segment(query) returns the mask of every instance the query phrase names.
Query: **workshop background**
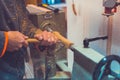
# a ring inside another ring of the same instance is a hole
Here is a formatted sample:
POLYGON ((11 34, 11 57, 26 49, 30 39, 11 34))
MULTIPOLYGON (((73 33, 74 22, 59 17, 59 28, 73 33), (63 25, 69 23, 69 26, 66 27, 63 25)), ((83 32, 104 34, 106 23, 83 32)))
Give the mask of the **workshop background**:
MULTIPOLYGON (((74 43, 74 46, 78 46, 83 47, 83 40, 87 38, 93 38, 107 36, 111 37, 109 39, 101 40, 97 40, 89 43, 89 47, 98 52, 98 54, 100 54, 104 56, 108 55, 115 54, 120 56, 120 40, 119 36, 120 38, 119 32, 120 34, 120 6, 117 6, 116 8, 116 12, 108 17, 109 16, 104 14, 105 10, 105 6, 104 8, 103 3, 104 0, 66 0, 65 2, 66 8, 64 8, 66 13, 67 27, 67 38, 74 43)), ((74 53, 69 50, 68 49, 67 56, 68 62, 68 66, 72 72, 73 67, 73 63, 74 61, 73 56, 74 58, 74 53)), ((36 4, 41 1, 34 0, 34 3, 31 1, 33 4, 36 4)), ((28 2, 26 3, 30 3, 30 1, 29 2, 25 1, 28 2)), ((120 0, 118 0, 116 1, 120 1, 120 0)))
MULTIPOLYGON (((67 25, 68 33, 68 39, 75 43, 76 46, 83 46, 83 40, 86 38, 93 38, 101 36, 107 36, 108 28, 108 17, 104 16, 103 13, 104 13, 103 0, 66 0, 67 6, 67 21, 68 27, 67 25), (75 4, 75 7, 77 15, 75 15, 72 8, 72 4, 75 4)), ((111 54, 115 54, 120 55, 120 24, 120 6, 117 7, 117 12, 113 15, 112 24, 112 32, 111 51, 110 49, 111 54)), ((108 54, 106 53, 107 43, 107 39, 105 40, 100 40, 92 42, 91 41, 89 46, 99 52, 100 54, 104 55, 108 54)), ((71 53, 70 55, 69 53, 69 57, 72 57, 71 53)))

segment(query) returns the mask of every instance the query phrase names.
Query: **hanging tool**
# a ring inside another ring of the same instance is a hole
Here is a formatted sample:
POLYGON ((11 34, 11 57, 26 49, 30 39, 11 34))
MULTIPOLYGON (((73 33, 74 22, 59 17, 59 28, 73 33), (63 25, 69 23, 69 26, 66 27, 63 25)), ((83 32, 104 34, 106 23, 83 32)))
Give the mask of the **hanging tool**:
POLYGON ((75 9, 76 5, 75 7, 75 2, 76 1, 72 0, 72 8, 74 15, 77 15, 76 8, 75 9))

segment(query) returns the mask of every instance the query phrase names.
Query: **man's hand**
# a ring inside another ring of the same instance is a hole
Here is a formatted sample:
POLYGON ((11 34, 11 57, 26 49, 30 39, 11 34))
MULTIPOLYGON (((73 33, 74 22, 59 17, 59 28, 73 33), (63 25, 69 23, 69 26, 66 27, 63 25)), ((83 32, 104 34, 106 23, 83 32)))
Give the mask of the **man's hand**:
POLYGON ((56 43, 58 40, 58 39, 53 33, 45 31, 43 31, 43 32, 39 34, 39 33, 34 36, 36 38, 41 41, 41 45, 48 46, 49 46, 56 43))
POLYGON ((8 31, 8 42, 7 51, 12 51, 19 50, 21 47, 29 45, 28 44, 28 42, 26 40, 28 37, 21 33, 17 31, 8 31))

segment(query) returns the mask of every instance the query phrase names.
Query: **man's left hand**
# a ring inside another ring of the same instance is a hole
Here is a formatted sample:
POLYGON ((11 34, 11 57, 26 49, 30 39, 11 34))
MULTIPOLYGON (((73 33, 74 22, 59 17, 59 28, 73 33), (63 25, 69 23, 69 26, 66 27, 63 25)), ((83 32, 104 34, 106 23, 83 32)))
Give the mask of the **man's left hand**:
POLYGON ((35 36, 34 37, 41 41, 41 43, 40 41, 41 45, 48 46, 55 44, 58 40, 58 39, 52 32, 44 31, 41 33, 35 34, 35 36))

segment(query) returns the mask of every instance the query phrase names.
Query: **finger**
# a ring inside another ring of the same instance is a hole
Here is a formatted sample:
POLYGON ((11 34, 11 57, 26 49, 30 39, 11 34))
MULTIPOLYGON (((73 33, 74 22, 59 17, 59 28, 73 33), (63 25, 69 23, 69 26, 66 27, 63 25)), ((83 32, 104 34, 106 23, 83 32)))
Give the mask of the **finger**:
POLYGON ((25 41, 25 39, 21 39, 17 42, 22 43, 26 42, 25 41))
POLYGON ((19 44, 18 47, 15 48, 19 49, 22 48, 23 44, 19 44))
POLYGON ((56 43, 57 41, 57 37, 56 36, 52 36, 49 38, 49 42, 56 43))
POLYGON ((26 40, 25 43, 24 41, 22 45, 25 47, 27 47, 28 46, 28 42, 26 40))
POLYGON ((39 40, 42 40, 43 39, 43 35, 41 34, 36 34, 34 37, 39 40))
POLYGON ((25 38, 23 38, 19 40, 18 44, 18 48, 20 48, 24 46, 27 47, 28 45, 28 43, 25 38))
POLYGON ((47 41, 48 39, 49 36, 50 38, 49 32, 44 31, 42 34, 43 40, 47 41))
POLYGON ((28 36, 24 36, 23 35, 24 39, 28 39, 28 36))

